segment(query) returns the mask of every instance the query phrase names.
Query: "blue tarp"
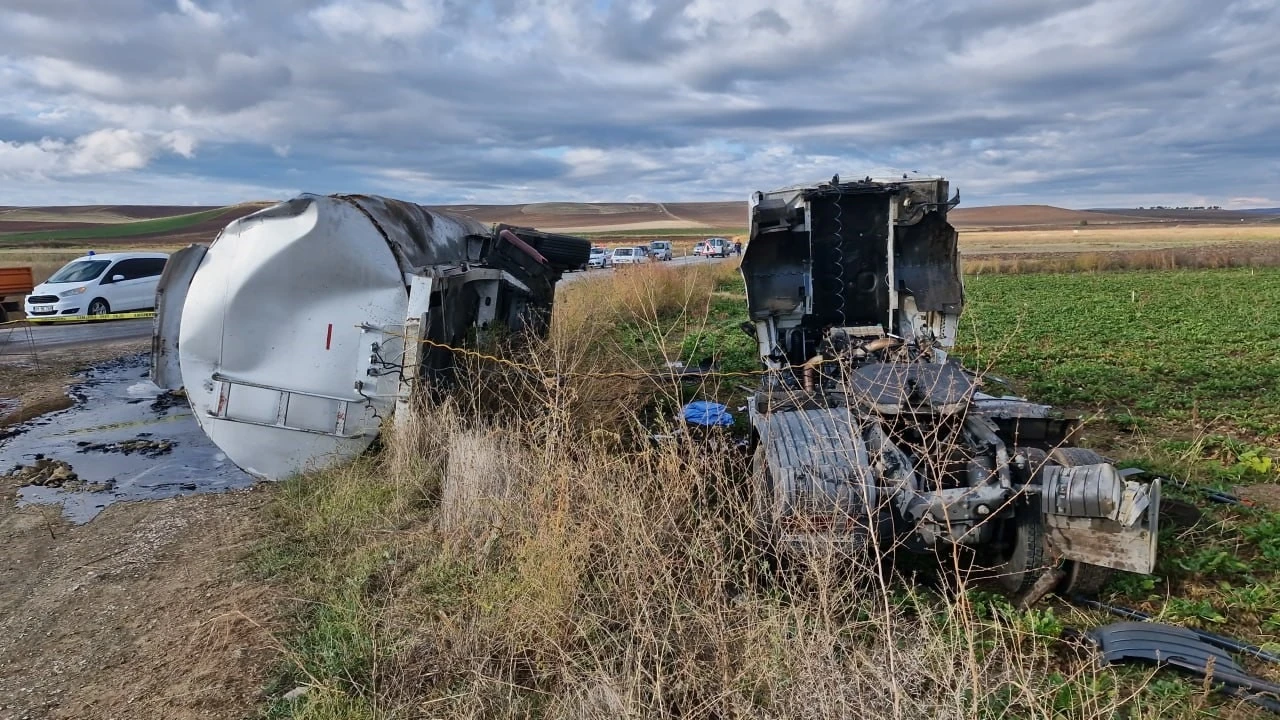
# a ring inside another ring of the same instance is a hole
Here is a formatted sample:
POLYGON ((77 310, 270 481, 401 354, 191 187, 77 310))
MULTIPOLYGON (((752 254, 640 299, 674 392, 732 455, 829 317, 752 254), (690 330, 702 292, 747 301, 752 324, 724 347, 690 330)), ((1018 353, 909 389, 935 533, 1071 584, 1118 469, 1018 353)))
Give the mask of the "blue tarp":
POLYGON ((729 426, 733 424, 733 417, 727 410, 725 405, 707 401, 695 401, 687 404, 682 410, 682 416, 687 422, 705 426, 729 426))

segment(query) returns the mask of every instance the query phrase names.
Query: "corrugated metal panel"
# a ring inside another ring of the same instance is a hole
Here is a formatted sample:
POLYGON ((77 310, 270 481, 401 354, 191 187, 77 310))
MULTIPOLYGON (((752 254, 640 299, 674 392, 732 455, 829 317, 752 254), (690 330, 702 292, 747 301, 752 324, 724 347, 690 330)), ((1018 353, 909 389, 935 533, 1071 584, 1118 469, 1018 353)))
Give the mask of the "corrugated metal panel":
POLYGON ((846 408, 774 412, 765 417, 762 429, 762 439, 774 484, 773 506, 775 517, 800 513, 836 513, 855 517, 864 515, 867 509, 876 505, 876 491, 867 451, 857 420, 846 408))

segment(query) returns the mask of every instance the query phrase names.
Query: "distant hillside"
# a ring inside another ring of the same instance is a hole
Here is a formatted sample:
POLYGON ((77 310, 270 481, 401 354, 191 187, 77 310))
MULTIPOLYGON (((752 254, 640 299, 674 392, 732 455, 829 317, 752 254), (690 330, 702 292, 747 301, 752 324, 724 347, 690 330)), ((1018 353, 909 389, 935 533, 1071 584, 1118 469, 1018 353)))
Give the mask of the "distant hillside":
MULTIPOLYGON (((53 207, 0 207, 0 245, 67 247, 135 243, 176 245, 191 242, 208 242, 230 221, 265 207, 270 203, 255 202, 223 207, 108 205, 53 207)), ((717 202, 627 203, 552 202, 503 205, 450 205, 437 208, 464 213, 484 223, 504 223, 594 235, 693 235, 741 232, 747 226, 748 204, 744 201, 717 202)), ((950 213, 951 222, 963 231, 1049 229, 1082 226, 1101 227, 1182 224, 1280 224, 1280 209, 1228 210, 1068 209, 1046 205, 1016 205, 1012 206, 958 207, 950 213)))
POLYGON ((549 229, 567 229, 583 231, 640 230, 746 227, 748 203, 744 202, 665 203, 535 203, 520 205, 457 205, 435 206, 439 209, 463 213, 483 222, 531 226, 549 229))
POLYGON ((998 228, 1043 227, 1079 225, 1083 222, 1092 225, 1100 225, 1135 222, 1135 218, 1103 212, 1075 210, 1046 205, 1012 205, 1004 206, 956 207, 949 215, 952 224, 958 227, 983 227, 998 228))
POLYGON ((1280 209, 1274 208, 1242 209, 1233 210, 1227 209, 1126 209, 1119 208, 1115 209, 1101 209, 1091 212, 1097 212, 1156 222, 1240 223, 1242 219, 1246 222, 1268 222, 1280 218, 1280 209))

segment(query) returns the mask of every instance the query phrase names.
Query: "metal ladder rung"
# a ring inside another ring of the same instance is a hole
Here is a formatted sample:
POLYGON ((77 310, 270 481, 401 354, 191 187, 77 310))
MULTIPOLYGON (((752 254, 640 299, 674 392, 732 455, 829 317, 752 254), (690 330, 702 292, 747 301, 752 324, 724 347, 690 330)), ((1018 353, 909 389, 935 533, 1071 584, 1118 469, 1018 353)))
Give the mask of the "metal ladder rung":
POLYGON ((350 434, 345 432, 348 411, 352 402, 365 402, 365 398, 345 398, 310 392, 296 391, 230 378, 219 373, 213 373, 212 380, 220 384, 217 406, 207 414, 211 417, 227 421, 262 427, 277 428, 341 438, 353 438, 365 436, 365 432, 350 434), (268 422, 232 417, 228 414, 231 390, 236 385, 269 391, 278 393, 275 422, 268 422), (322 399, 338 403, 332 425, 334 431, 326 431, 289 425, 286 420, 291 401, 294 395, 304 397, 322 399))

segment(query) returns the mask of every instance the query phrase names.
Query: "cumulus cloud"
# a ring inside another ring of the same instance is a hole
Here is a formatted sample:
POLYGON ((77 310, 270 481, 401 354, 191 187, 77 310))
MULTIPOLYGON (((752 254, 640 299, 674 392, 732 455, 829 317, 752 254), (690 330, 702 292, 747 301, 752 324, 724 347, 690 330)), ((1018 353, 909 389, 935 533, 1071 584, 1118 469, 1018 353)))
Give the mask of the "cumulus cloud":
POLYGON ((150 135, 125 129, 116 128, 95 131, 71 140, 45 138, 31 142, 0 142, 0 178, 17 181, 27 178, 91 175, 136 170, 146 167, 158 153, 171 152, 186 158, 194 157, 195 139, 182 132, 150 135))
POLYGON ((336 38, 355 36, 378 39, 398 38, 403 39, 422 35, 436 26, 440 19, 441 13, 437 3, 420 0, 336 0, 312 11, 310 15, 322 31, 336 38))
MULTIPOLYGON (((293 187, 303 178, 312 190, 376 190, 427 201, 507 202, 564 199, 741 199, 754 189, 882 168, 946 174, 971 202, 1047 202, 1080 207, 1134 204, 1238 204, 1280 184, 1280 34, 1280 6, 1267 0, 1226 0, 1209 11, 1195 0, 988 0, 949 6, 926 0, 650 0, 632 3, 585 0, 275 0, 107 0, 89 4, 7 0, 0 16, 0 191, 35 173, 52 178, 125 173, 153 175, 197 187, 293 187)), ((59 185, 49 184, 50 202, 58 202, 59 185)))

